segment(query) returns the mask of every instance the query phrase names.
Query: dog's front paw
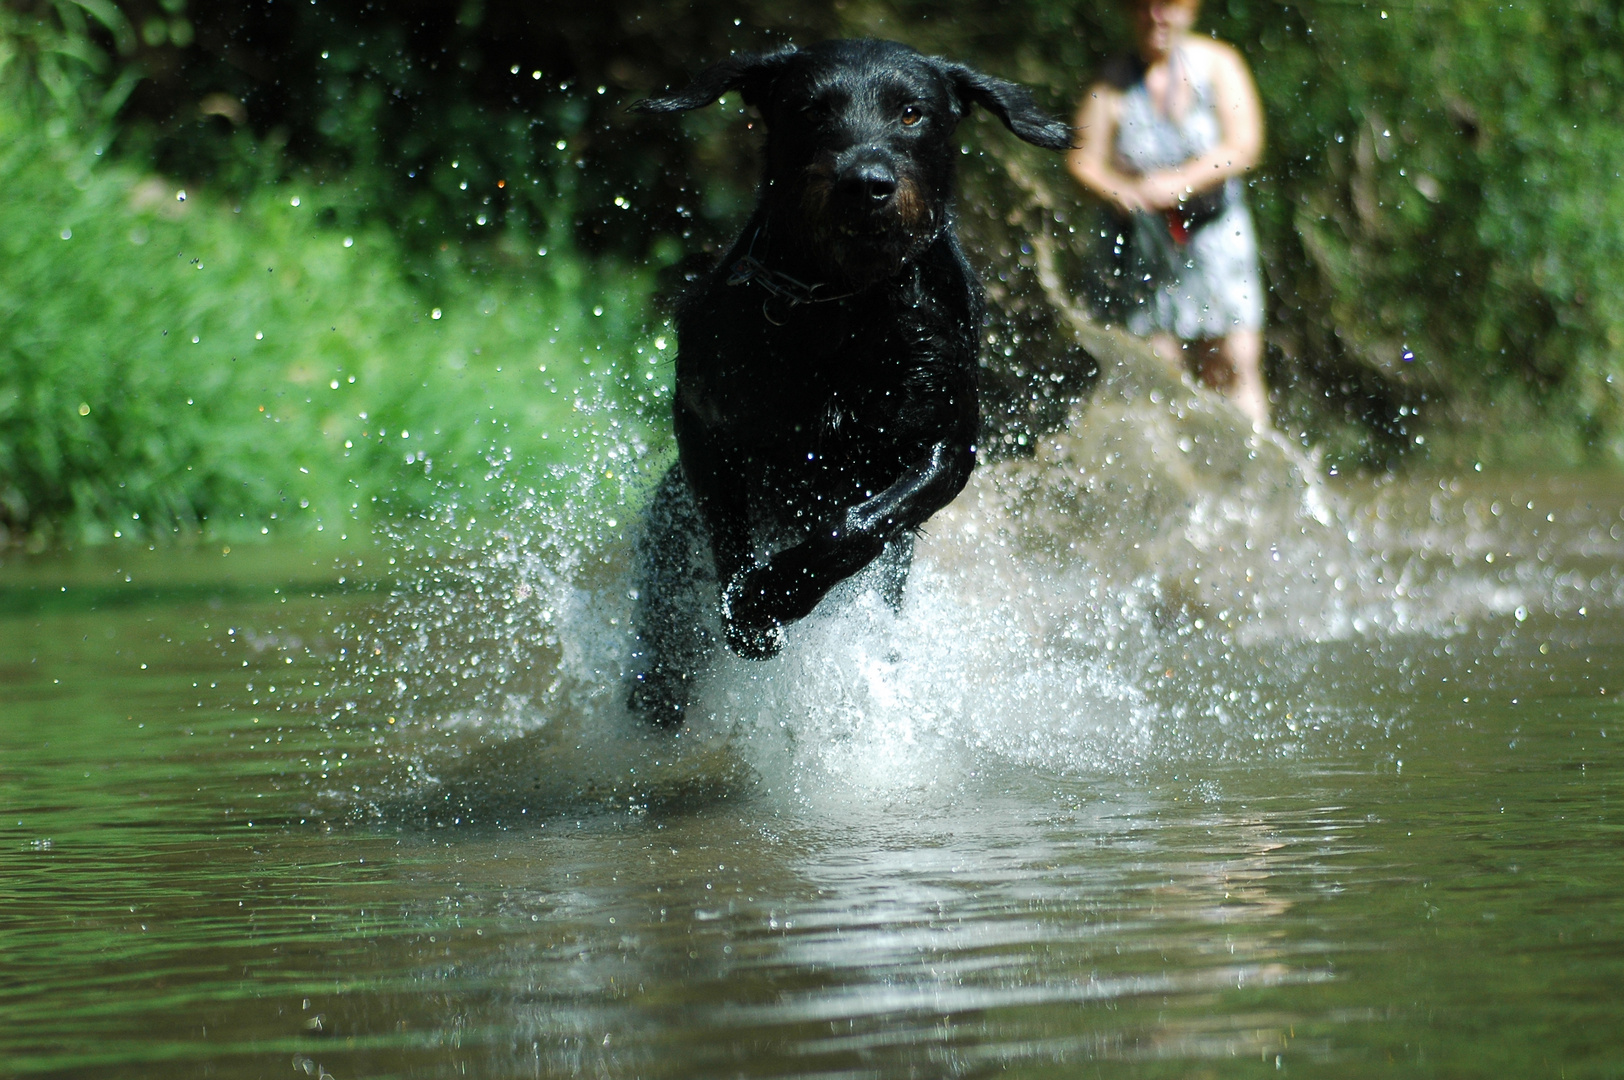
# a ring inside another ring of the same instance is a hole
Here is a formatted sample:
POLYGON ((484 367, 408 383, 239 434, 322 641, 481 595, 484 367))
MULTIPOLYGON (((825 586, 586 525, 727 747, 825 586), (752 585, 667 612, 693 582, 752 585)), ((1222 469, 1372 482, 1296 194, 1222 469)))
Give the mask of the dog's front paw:
POLYGON ((785 642, 785 633, 781 624, 765 611, 765 592, 759 580, 765 569, 759 568, 736 575, 723 592, 722 613, 727 645, 735 654, 747 659, 762 660, 770 659, 780 652, 785 642))
POLYGON ((737 656, 754 660, 767 660, 777 656, 785 643, 784 629, 776 623, 765 627, 746 626, 730 621, 725 626, 725 635, 728 646, 737 656))

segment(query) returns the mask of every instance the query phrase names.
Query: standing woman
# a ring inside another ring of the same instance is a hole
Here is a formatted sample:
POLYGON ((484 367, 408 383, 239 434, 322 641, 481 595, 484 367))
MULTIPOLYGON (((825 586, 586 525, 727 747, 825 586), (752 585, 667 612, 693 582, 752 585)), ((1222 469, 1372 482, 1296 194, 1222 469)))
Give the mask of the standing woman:
POLYGON ((1080 144, 1067 160, 1071 172, 1081 184, 1131 217, 1131 265, 1140 292, 1127 320, 1130 331, 1150 338, 1157 353, 1170 361, 1181 355, 1207 385, 1228 395, 1261 432, 1269 426, 1267 394, 1261 373, 1263 297, 1255 229, 1243 199, 1241 176, 1257 164, 1262 151, 1263 123, 1258 93, 1243 57, 1227 43, 1192 32, 1200 0, 1131 0, 1138 56, 1113 62, 1079 107, 1080 144))

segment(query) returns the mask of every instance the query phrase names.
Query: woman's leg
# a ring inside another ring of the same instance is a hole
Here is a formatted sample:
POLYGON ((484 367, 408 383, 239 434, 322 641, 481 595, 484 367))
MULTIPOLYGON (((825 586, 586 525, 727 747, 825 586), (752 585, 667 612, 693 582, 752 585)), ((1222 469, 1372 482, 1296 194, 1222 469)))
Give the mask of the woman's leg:
POLYGON ((1270 427, 1267 393, 1261 371, 1262 341, 1260 332, 1253 330, 1235 330, 1223 338, 1209 339, 1196 343, 1200 377, 1206 385, 1223 393, 1251 420, 1255 429, 1261 431, 1270 427))

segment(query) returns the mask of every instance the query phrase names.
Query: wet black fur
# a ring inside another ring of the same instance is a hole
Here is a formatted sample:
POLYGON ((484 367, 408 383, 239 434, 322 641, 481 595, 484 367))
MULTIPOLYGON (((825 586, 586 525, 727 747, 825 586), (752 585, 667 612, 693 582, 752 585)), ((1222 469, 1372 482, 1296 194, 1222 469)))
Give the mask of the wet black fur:
POLYGON ((707 70, 682 92, 639 102, 641 112, 668 113, 702 107, 735 90, 761 113, 767 130, 764 177, 755 211, 729 254, 680 304, 674 421, 680 457, 651 500, 640 545, 630 707, 658 724, 680 724, 692 684, 720 639, 741 656, 766 659, 782 648, 785 625, 803 617, 838 583, 877 561, 886 598, 899 605, 911 555, 913 531, 961 491, 975 465, 978 422, 976 363, 983 294, 953 231, 954 128, 974 104, 988 109, 1022 140, 1055 150, 1070 146, 1071 129, 1040 111, 1022 87, 889 41, 841 40, 765 55, 735 55, 707 70), (746 255, 765 269, 730 284, 746 255), (796 283, 816 287, 808 303, 796 283))

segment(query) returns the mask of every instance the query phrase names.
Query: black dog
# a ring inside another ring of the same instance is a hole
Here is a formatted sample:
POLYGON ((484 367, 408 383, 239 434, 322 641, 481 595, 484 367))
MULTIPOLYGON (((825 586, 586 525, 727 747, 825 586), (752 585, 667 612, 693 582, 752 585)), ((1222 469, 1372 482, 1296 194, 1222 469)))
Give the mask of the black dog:
POLYGON ((953 130, 974 104, 988 109, 1020 138, 1056 151, 1070 146, 1071 129, 1037 109, 1024 88, 890 41, 842 40, 765 55, 736 55, 702 73, 687 90, 634 105, 643 112, 666 113, 701 108, 734 89, 761 112, 767 130, 765 176, 755 211, 727 258, 680 304, 674 413, 679 460, 660 484, 649 509, 641 549, 630 705, 662 726, 681 723, 690 688, 721 633, 740 656, 766 659, 782 648, 785 624, 806 616, 835 585, 879 560, 887 600, 899 605, 916 528, 962 491, 976 460, 978 334, 983 312, 981 290, 953 231, 953 130))

